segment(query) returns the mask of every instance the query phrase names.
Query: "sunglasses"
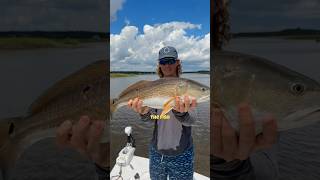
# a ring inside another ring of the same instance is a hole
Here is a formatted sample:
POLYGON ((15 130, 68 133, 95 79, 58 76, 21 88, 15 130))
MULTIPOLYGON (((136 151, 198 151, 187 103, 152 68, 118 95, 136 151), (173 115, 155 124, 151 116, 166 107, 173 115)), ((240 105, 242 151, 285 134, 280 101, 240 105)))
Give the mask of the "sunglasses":
POLYGON ((165 59, 160 59, 159 62, 160 65, 164 65, 168 64, 171 65, 176 63, 176 59, 172 58, 163 58, 165 59))

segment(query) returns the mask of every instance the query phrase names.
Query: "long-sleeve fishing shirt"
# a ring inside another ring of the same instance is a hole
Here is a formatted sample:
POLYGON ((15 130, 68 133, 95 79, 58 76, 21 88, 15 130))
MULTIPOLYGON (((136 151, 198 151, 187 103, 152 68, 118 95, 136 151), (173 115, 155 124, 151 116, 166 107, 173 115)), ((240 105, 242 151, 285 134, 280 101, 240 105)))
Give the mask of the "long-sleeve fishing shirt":
POLYGON ((191 127, 195 119, 187 112, 181 113, 174 110, 170 111, 164 119, 159 118, 160 113, 161 115, 162 110, 155 109, 151 109, 148 113, 140 116, 143 121, 154 121, 155 126, 154 127, 153 135, 151 143, 156 149, 160 153, 164 155, 168 155, 172 156, 180 154, 193 145, 193 142, 191 132, 192 128, 191 127))

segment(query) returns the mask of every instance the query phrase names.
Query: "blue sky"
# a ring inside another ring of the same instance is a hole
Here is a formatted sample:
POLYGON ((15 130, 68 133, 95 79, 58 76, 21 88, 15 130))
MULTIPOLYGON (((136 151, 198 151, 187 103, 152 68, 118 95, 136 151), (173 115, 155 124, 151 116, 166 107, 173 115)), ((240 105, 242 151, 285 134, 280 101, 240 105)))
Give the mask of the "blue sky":
POLYGON ((150 25, 172 21, 178 21, 191 22, 194 24, 201 24, 201 30, 190 31, 187 33, 198 35, 202 35, 210 31, 210 0, 164 0, 160 1, 142 0, 127 0, 123 2, 123 6, 121 10, 117 12, 117 20, 112 22, 110 27, 111 33, 119 33, 124 26, 126 25, 126 21, 129 21, 131 25, 137 26, 140 30, 146 24, 150 25))
POLYGON ((210 0, 204 0, 199 1, 193 0, 183 0, 173 1, 165 0, 161 1, 139 0, 111 0, 110 17, 110 50, 111 70, 118 71, 154 71, 157 64, 157 56, 160 49, 165 46, 174 46, 177 50, 183 66, 183 71, 209 70, 210 66, 210 0))

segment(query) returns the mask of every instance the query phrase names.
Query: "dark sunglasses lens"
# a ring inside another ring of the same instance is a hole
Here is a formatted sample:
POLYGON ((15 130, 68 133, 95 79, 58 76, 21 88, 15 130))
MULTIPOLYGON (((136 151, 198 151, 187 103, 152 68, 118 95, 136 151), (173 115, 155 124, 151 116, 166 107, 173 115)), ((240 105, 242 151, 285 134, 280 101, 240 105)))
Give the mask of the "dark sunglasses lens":
POLYGON ((172 60, 168 60, 168 64, 174 64, 175 63, 175 59, 170 59, 172 60))
POLYGON ((166 61, 165 60, 161 60, 160 59, 159 64, 164 65, 166 64, 166 61))
POLYGON ((159 61, 159 64, 163 65, 167 64, 171 64, 170 65, 175 63, 177 61, 174 59, 163 59, 159 61))

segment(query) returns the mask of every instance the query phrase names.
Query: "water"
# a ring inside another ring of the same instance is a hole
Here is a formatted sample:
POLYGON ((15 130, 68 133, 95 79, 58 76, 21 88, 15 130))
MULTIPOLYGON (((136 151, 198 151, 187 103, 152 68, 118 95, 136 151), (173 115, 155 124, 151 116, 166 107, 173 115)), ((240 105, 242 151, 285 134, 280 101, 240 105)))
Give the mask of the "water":
MULTIPOLYGON (((101 44, 93 44, 87 47, 71 49, 48 49, 9 51, 0 51, 0 80, 1 84, 0 103, 0 118, 24 115, 32 101, 55 82, 81 67, 92 62, 106 57, 106 46, 101 44)), ((95 179, 94 170, 92 163, 82 157, 77 153, 71 150, 58 151, 54 143, 53 139, 47 139, 39 142, 30 147, 22 156, 19 160, 15 169, 13 179, 17 180, 28 179, 84 179, 86 180, 95 179)), ((320 130, 320 123, 307 127, 288 131, 281 133, 278 142, 274 149, 276 149, 276 158, 280 171, 281 179, 299 179, 318 180, 320 176, 320 130)), ((271 39, 238 39, 232 41, 226 49, 258 55, 281 64, 315 79, 320 83, 320 75, 319 71, 320 63, 320 44, 313 41, 303 41, 271 39)), ((145 145, 149 143, 153 124, 139 123, 137 117, 130 120, 126 118, 122 119, 122 123, 113 121, 111 125, 118 128, 113 128, 112 137, 119 136, 119 143, 113 141, 113 145, 111 149, 113 154, 123 146, 125 136, 122 129, 129 124, 133 126, 134 134, 139 144, 137 154, 142 156, 146 155, 145 149, 145 145)), ((196 170, 208 169, 209 164, 200 162, 209 160, 207 148, 198 148, 204 146, 198 146, 196 150, 196 170)), ((205 130, 206 124, 199 124, 194 130, 193 134, 196 145, 200 143, 197 139, 208 138, 204 133, 209 133, 209 130, 205 130)), ((110 94, 114 97, 120 90, 112 87, 118 87, 122 84, 124 86, 139 80, 139 76, 131 78, 121 78, 122 81, 117 81, 119 85, 112 86, 110 94)), ((190 79, 194 79, 205 84, 209 84, 209 77, 205 78, 201 75, 191 74, 190 79)), ((153 80, 156 76, 149 75, 142 78, 153 80)), ((115 117, 119 117, 120 112, 127 112, 124 107, 115 117)), ((115 79, 111 79, 111 83, 115 83, 115 79)), ((206 123, 206 117, 201 122, 206 123)), ((209 142, 209 138, 202 141, 209 142)), ((198 110, 198 115, 203 113, 198 110)), ((209 143, 205 145, 209 147, 209 143)))
MULTIPOLYGON (((320 123, 317 124, 297 129, 293 129, 279 134, 278 143, 272 148, 271 152, 275 155, 275 159, 279 169, 280 179, 300 180, 301 179, 316 180, 320 179, 320 123)), ((292 40, 256 38, 247 39, 246 38, 232 40, 230 44, 224 49, 261 56, 279 64, 281 64, 310 77, 320 82, 320 73, 319 69, 320 65, 320 43, 310 40, 292 40)), ((258 167, 265 163, 260 160, 256 165, 258 167)))
MULTIPOLYGON (((153 122, 142 122, 138 114, 131 110, 126 107, 123 107, 116 112, 111 123, 111 166, 113 166, 118 153, 125 144, 126 142, 126 136, 124 133, 124 128, 127 126, 132 126, 133 130, 133 135, 136 140, 136 145, 137 149, 135 153, 136 155, 144 157, 148 157, 148 146, 151 141, 154 124, 153 122)), ((209 158, 210 146, 208 146, 210 141, 209 137, 210 132, 209 111, 209 103, 200 103, 194 112, 190 113, 197 118, 197 121, 193 127, 193 137, 195 149, 195 171, 202 174, 209 176, 209 158)), ((122 78, 110 78, 110 85, 111 89, 110 94, 111 98, 117 97, 121 91, 122 91, 126 88, 131 84, 136 82, 140 80, 154 80, 158 79, 158 75, 141 75, 137 76, 122 78)), ((206 85, 210 86, 210 76, 206 74, 183 74, 182 77, 194 80, 206 85)))
POLYGON ((73 72, 78 70, 86 65, 98 60, 106 59, 106 50, 107 46, 103 43, 94 43, 85 45, 80 48, 67 48, 45 49, 21 50, 0 50, 0 81, 2 85, 1 87, 0 100, 0 117, 10 117, 24 115, 27 111, 30 104, 44 91, 56 82, 73 72))
MULTIPOLYGON (((98 60, 106 59, 106 49, 107 47, 105 43, 93 43, 84 45, 80 48, 35 49, 31 50, 0 50, 0 80, 1 84, 0 103, 0 119, 8 117, 24 116, 28 113, 28 108, 32 102, 48 88, 54 84, 54 83, 84 66, 98 60)), ((59 179, 63 180, 72 179, 92 180, 96 178, 95 171, 93 164, 81 156, 76 152, 70 149, 59 151, 55 144, 54 139, 45 139, 33 145, 24 152, 18 161, 13 173, 12 179, 17 180, 42 179, 59 179)))

